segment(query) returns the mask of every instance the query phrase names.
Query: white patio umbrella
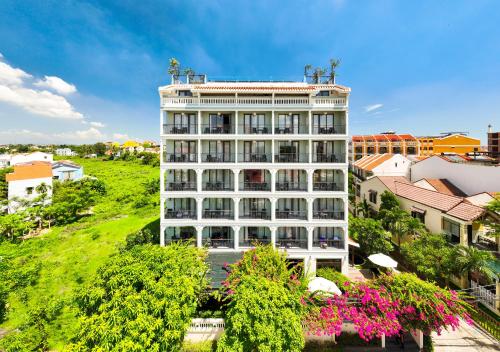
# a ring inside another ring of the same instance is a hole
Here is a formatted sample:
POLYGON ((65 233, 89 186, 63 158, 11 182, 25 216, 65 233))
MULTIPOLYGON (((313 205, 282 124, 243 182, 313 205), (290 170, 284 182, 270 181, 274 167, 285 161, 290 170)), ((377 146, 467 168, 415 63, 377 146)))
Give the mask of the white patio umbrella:
POLYGON ((388 268, 396 268, 398 263, 390 257, 386 255, 381 253, 377 253, 377 254, 370 255, 368 258, 371 262, 377 265, 388 268))
POLYGON ((341 295, 342 293, 335 283, 331 281, 321 277, 315 277, 309 281, 308 288, 309 291, 313 292, 317 291, 321 291, 334 294, 341 295))

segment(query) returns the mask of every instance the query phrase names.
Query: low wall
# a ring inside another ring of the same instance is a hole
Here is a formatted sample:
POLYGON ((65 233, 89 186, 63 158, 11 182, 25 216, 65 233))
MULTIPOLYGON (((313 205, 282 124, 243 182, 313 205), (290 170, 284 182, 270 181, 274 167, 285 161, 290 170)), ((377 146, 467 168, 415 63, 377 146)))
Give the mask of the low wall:
POLYGON ((224 330, 225 323, 223 318, 209 318, 205 319, 201 318, 193 318, 191 324, 186 333, 185 340, 193 342, 200 342, 217 340, 220 336, 224 330))

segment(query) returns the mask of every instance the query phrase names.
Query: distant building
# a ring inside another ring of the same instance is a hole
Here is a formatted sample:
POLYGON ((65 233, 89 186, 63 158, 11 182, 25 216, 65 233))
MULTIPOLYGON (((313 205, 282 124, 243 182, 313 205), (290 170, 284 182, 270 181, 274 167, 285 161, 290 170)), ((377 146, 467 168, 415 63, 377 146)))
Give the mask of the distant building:
POLYGON ((10 166, 11 155, 9 154, 1 154, 0 157, 0 168, 4 168, 10 166))
POLYGON ((419 151, 418 144, 418 140, 410 134, 396 134, 393 132, 385 132, 385 133, 374 135, 356 135, 351 137, 352 161, 358 160, 367 155, 380 154, 401 154, 405 156, 417 156, 419 151))
POLYGON ((131 140, 127 140, 129 141, 124 142, 121 147, 122 149, 127 151, 131 153, 135 151, 137 150, 135 149, 141 146, 138 142, 131 140))
POLYGON ((459 156, 454 157, 440 156, 437 155, 427 158, 412 165, 410 169, 410 178, 413 183, 427 178, 436 179, 447 179, 468 195, 472 195, 484 192, 500 192, 500 167, 491 165, 485 165, 469 163, 459 156))
POLYGON ((56 149, 55 154, 59 156, 76 156, 77 154, 69 148, 58 148, 60 149, 56 149))
POLYGON ((16 154, 11 155, 10 164, 10 166, 12 166, 23 163, 28 163, 36 161, 51 162, 53 161, 53 155, 51 154, 37 151, 37 152, 30 153, 16 154))
POLYGON ((71 180, 73 181, 81 179, 83 176, 83 167, 70 161, 66 160, 61 160, 53 163, 52 168, 53 179, 62 181, 71 180))
POLYGON ((493 132, 492 127, 490 124, 488 127, 488 152, 489 156, 495 159, 497 163, 500 163, 500 132, 493 132))
POLYGON ((52 194, 52 166, 50 162, 33 161, 28 163, 20 164, 16 164, 13 172, 6 175, 6 180, 8 184, 9 213, 14 213, 20 208, 20 204, 17 200, 23 199, 26 200, 33 200, 40 195, 37 191, 37 187, 43 184, 48 185, 47 194, 47 198, 46 202, 50 202, 52 194))
POLYGON ((468 136, 466 132, 451 132, 449 133, 445 133, 439 136, 426 136, 418 137, 420 148, 419 156, 425 156, 436 155, 444 153, 452 153, 462 155, 469 153, 477 152, 481 150, 480 141, 479 139, 468 136))

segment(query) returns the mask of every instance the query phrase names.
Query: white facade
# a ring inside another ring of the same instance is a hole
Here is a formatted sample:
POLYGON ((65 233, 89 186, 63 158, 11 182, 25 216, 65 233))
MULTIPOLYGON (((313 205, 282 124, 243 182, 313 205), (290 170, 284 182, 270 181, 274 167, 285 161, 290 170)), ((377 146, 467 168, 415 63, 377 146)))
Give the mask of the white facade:
POLYGON ((11 166, 17 165, 18 164, 31 162, 35 161, 39 161, 52 162, 53 160, 53 155, 48 153, 40 152, 32 152, 34 153, 20 154, 15 154, 11 156, 10 165, 11 166))
POLYGON ((44 183, 48 186, 47 195, 47 200, 50 201, 52 194, 52 177, 43 177, 45 178, 40 178, 17 180, 8 182, 9 213, 15 213, 19 208, 20 204, 16 201, 17 199, 28 200, 33 200, 40 195, 36 190, 38 186, 44 183))
POLYGON ((411 165, 410 172, 411 181, 415 182, 425 178, 434 178, 447 179, 457 187, 468 195, 472 195, 484 192, 500 192, 500 167, 474 164, 468 163, 463 163, 449 162, 438 156, 433 156, 411 165))
POLYGON ((59 156, 76 156, 77 154, 69 148, 58 148, 60 149, 56 149, 55 154, 59 156))
POLYGON ((348 260, 347 208, 348 204, 347 183, 348 102, 349 88, 328 84, 314 85, 303 83, 215 83, 177 84, 160 87, 161 109, 160 117, 161 149, 161 245, 183 238, 192 238, 197 246, 207 246, 211 252, 236 252, 249 249, 256 240, 286 250, 289 258, 303 260, 307 270, 315 271, 316 266, 333 262, 346 273, 348 260))

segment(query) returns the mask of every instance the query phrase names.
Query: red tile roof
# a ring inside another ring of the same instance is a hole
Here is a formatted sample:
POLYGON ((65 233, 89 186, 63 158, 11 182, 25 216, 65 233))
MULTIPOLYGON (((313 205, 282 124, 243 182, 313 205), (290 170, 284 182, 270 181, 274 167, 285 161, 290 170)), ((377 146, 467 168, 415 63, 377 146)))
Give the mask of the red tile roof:
POLYGON ((363 170, 370 171, 384 162, 392 158, 394 156, 390 154, 374 154, 372 155, 368 155, 363 157, 355 162, 353 165, 358 168, 363 170))
POLYGON ((395 193, 396 191, 396 187, 395 182, 411 184, 409 180, 402 176, 378 176, 378 178, 391 192, 395 193))
POLYGON ((10 182, 15 181, 32 179, 45 178, 52 177, 52 166, 50 162, 36 161, 33 162, 18 164, 14 166, 14 172, 10 173, 6 175, 6 181, 10 182))
POLYGON ((485 213, 485 209, 481 208, 481 207, 464 202, 462 202, 447 212, 448 215, 467 221, 471 221, 475 220, 479 217, 485 213))
POLYGON ((425 180, 438 192, 446 194, 451 195, 462 197, 466 197, 466 194, 456 186, 448 180, 446 179, 436 179, 426 178, 425 180))

